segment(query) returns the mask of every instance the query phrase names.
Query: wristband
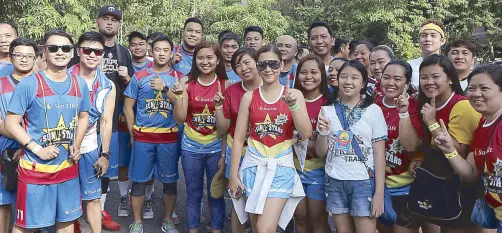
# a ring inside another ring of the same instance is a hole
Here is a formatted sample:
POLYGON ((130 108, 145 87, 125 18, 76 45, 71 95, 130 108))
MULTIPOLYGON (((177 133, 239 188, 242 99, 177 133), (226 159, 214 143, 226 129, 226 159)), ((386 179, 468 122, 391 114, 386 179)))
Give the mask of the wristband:
POLYGON ((31 143, 34 142, 33 139, 30 139, 26 144, 25 143, 23 147, 27 148, 26 147, 31 143))
POLYGON ((436 122, 433 124, 428 126, 429 131, 431 132, 439 128, 440 128, 440 126, 438 122, 436 122))
POLYGON ((300 105, 296 104, 290 107, 289 108, 291 112, 295 111, 299 106, 300 105))
POLYGON ((179 95, 175 95, 176 99, 179 99, 183 98, 183 94, 179 95))
POLYGON ((402 119, 410 117, 409 116, 409 112, 404 112, 406 113, 399 113, 399 118, 402 119))
POLYGON ((32 151, 31 149, 32 153, 37 154, 38 154, 38 152, 43 148, 41 146, 37 144, 33 149, 32 151))
POLYGON ((458 153, 456 150, 450 153, 445 153, 445 157, 448 159, 451 159, 457 156, 458 154, 458 153))
POLYGON ((221 110, 222 108, 221 104, 220 106, 215 106, 215 110, 221 110))
POLYGON ((321 132, 318 128, 317 130, 318 134, 322 136, 328 136, 329 135, 329 131, 327 132, 321 132))

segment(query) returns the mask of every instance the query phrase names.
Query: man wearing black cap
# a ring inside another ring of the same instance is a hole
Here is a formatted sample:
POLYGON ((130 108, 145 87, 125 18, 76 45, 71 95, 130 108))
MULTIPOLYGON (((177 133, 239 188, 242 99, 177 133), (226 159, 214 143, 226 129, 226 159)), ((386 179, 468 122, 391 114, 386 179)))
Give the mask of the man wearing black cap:
MULTIPOLYGON (((112 5, 108 5, 101 8, 98 14, 98 18, 96 22, 98 26, 99 32, 105 39, 105 45, 103 57, 102 69, 108 78, 113 81, 118 90, 115 106, 116 106, 113 118, 113 130, 110 146, 111 157, 108 172, 102 180, 102 196, 101 200, 103 208, 106 199, 106 195, 109 184, 109 177, 113 177, 118 176, 119 148, 118 132, 119 118, 119 113, 122 108, 124 97, 123 92, 134 73, 131 56, 127 48, 117 43, 116 38, 121 23, 122 17, 121 11, 116 7, 112 5)), ((119 224, 113 221, 110 214, 103 209, 103 228, 110 230, 117 231, 121 228, 119 224)))

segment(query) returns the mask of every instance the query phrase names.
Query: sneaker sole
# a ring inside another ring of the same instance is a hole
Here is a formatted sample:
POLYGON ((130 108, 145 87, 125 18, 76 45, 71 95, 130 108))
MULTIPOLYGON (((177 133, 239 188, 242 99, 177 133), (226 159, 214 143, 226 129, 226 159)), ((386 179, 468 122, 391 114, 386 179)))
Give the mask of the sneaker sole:
POLYGON ((128 217, 129 215, 129 213, 126 214, 122 213, 118 213, 118 216, 121 217, 128 217))
POLYGON ((149 216, 147 216, 143 215, 142 218, 145 219, 152 219, 155 217, 153 215, 149 216))

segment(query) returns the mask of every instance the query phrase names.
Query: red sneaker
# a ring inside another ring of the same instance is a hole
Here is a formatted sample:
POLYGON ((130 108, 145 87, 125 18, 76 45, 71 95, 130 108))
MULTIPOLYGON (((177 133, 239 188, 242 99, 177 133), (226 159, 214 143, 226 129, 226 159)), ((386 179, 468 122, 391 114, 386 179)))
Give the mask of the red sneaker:
POLYGON ((121 228, 120 224, 114 221, 111 216, 109 212, 105 210, 106 211, 102 211, 102 217, 103 215, 102 222, 103 228, 110 231, 119 231, 121 228))
POLYGON ((78 219, 76 220, 74 220, 74 225, 73 223, 74 227, 74 233, 81 233, 80 225, 78 221, 78 219))

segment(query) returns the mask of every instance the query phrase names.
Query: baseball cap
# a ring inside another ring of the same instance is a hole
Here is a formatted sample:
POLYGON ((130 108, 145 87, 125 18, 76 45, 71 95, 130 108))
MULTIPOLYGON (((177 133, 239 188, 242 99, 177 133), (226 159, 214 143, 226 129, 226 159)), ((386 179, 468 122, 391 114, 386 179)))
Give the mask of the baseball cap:
POLYGON ((210 191, 211 197, 215 198, 219 198, 223 196, 226 189, 227 189, 228 183, 229 182, 227 178, 225 176, 223 170, 218 170, 218 171, 213 178, 211 184, 210 191))
POLYGON ((98 18, 103 16, 108 15, 113 16, 119 19, 120 20, 122 20, 122 15, 120 10, 115 6, 111 5, 107 5, 107 6, 102 7, 99 12, 98 17, 98 18))

